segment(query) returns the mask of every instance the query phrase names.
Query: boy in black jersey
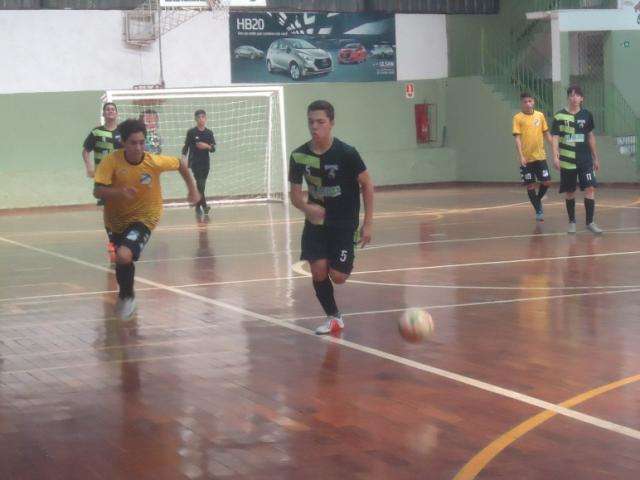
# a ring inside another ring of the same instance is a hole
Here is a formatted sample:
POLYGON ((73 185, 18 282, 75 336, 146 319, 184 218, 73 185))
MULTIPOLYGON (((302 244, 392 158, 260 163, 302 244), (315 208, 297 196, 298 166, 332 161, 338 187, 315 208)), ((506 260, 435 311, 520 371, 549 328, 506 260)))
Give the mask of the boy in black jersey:
POLYGON ((195 111, 194 115, 197 126, 188 130, 182 151, 183 157, 188 153, 188 164, 193 173, 201 199, 196 206, 196 213, 208 215, 210 211, 210 207, 206 203, 205 190, 207 179, 210 169, 210 153, 215 152, 216 142, 212 131, 206 127, 206 123, 207 119, 205 110, 200 109, 195 111))
POLYGON ((580 189, 585 192, 584 202, 586 215, 586 225, 588 230, 595 234, 602 234, 602 229, 594 222, 595 202, 595 189, 597 185, 595 172, 599 170, 600 164, 596 148, 593 117, 591 113, 582 107, 584 96, 579 86, 574 85, 567 88, 568 106, 555 114, 551 130, 553 141, 554 165, 561 173, 560 193, 566 193, 566 206, 569 219, 568 233, 572 234, 576 233, 575 212, 575 196, 576 184, 579 183, 580 189))
POLYGON ((341 330, 344 324, 334 298, 333 283, 344 284, 353 269, 354 251, 358 231, 361 188, 364 202, 364 221, 359 233, 359 244, 363 247, 371 241, 372 227, 374 186, 365 165, 356 149, 332 136, 334 121, 334 107, 328 102, 319 100, 311 103, 307 110, 308 127, 311 134, 311 140, 293 151, 290 158, 289 180, 291 184, 290 199, 292 204, 304 213, 306 217, 301 243, 302 247, 301 259, 309 262, 316 295, 327 316, 326 322, 316 329, 316 334, 327 334, 341 330), (309 194, 306 202, 303 196, 302 187, 303 176, 306 181, 309 194))

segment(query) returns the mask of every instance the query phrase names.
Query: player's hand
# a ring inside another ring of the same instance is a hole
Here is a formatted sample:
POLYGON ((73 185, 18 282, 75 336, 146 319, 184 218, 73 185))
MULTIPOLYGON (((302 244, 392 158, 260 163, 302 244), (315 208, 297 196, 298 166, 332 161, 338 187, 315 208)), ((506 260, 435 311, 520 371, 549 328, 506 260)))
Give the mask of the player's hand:
POLYGON ((194 190, 190 191, 189 191, 187 199, 190 205, 194 205, 198 203, 201 199, 201 196, 199 192, 200 191, 194 190))
POLYGON ((370 224, 365 224, 361 227, 360 234, 360 239, 358 243, 359 244, 361 248, 363 248, 368 244, 371 242, 372 234, 372 228, 370 224))
POLYGON ((598 158, 595 158, 594 161, 594 171, 598 171, 600 167, 600 162, 598 158))
POLYGON ((201 150, 208 150, 210 149, 210 145, 204 142, 197 142, 195 147, 201 150))
POLYGON ((560 161, 558 157, 554 157, 553 162, 554 167, 556 170, 560 170, 560 161))
POLYGON ((526 157, 521 156, 520 158, 520 162, 521 166, 526 167, 527 163, 526 159, 524 158, 526 157))
POLYGON ((307 204, 305 212, 306 219, 311 223, 315 225, 322 225, 324 221, 326 212, 322 206, 314 204, 307 204))
POLYGON ((124 199, 128 200, 132 200, 136 197, 137 191, 135 188, 131 187, 122 187, 120 190, 120 196, 124 199))

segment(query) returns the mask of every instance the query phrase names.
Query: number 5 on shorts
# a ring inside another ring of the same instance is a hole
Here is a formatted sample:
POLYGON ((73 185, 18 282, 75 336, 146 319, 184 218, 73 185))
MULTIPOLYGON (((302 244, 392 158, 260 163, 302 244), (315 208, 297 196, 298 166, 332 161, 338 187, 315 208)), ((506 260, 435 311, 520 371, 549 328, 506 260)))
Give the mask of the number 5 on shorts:
POLYGON ((344 263, 347 259, 347 254, 348 254, 347 250, 341 250, 339 260, 344 263))

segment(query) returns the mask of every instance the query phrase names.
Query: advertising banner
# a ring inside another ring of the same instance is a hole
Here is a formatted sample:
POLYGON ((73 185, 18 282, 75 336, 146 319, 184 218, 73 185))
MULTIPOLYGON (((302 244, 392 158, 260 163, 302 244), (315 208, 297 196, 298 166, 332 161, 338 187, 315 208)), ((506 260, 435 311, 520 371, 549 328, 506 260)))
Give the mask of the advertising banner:
POLYGON ((395 21, 393 14, 379 13, 335 13, 231 12, 230 18, 231 74, 232 83, 280 83, 308 81, 335 82, 395 81, 396 75, 395 21))

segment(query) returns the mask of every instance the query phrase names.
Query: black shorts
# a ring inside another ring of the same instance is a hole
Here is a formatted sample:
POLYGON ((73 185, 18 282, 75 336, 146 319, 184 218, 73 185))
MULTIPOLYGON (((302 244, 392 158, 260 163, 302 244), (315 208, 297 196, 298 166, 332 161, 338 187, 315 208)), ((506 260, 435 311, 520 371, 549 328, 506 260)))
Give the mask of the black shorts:
POLYGON ((357 228, 334 227, 322 225, 314 225, 305 220, 301 243, 302 252, 300 259, 311 262, 322 259, 327 259, 331 268, 347 275, 352 272, 354 260, 357 228))
POLYGON ((121 233, 108 232, 110 242, 112 242, 116 247, 125 246, 131 250, 133 254, 133 260, 136 261, 138 260, 142 251, 150 239, 151 232, 147 226, 140 222, 131 224, 121 233))
POLYGON ((551 180, 549 168, 546 160, 540 160, 538 161, 530 162, 525 166, 520 167, 521 178, 524 185, 531 184, 537 182, 543 183, 551 180))
POLYGON ((597 187, 597 182, 596 177, 592 167, 584 168, 579 167, 575 169, 561 169, 561 179, 559 193, 568 192, 575 192, 577 182, 579 185, 582 192, 589 187, 597 187))

